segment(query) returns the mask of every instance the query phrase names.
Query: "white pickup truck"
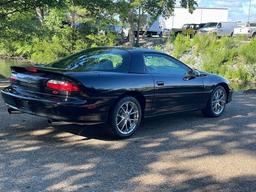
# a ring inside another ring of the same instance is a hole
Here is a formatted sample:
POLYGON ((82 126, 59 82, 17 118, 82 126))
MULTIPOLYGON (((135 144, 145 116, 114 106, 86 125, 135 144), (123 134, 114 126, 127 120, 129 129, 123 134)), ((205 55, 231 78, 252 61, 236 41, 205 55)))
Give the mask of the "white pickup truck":
POLYGON ((241 26, 234 29, 234 35, 237 36, 246 36, 250 38, 252 38, 256 37, 256 23, 246 23, 248 24, 241 25, 241 26))

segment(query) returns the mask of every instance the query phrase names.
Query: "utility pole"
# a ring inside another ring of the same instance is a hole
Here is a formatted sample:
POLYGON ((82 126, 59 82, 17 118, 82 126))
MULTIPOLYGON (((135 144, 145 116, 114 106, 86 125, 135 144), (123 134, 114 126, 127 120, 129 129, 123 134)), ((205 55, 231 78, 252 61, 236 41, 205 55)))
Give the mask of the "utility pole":
POLYGON ((248 18, 248 23, 250 23, 251 12, 252 0, 250 0, 249 5, 248 18))

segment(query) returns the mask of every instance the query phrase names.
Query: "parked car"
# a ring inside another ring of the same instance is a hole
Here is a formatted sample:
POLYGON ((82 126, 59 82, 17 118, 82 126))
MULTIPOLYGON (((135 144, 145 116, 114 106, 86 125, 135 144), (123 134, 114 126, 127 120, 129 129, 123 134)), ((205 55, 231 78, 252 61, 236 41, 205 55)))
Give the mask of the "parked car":
POLYGON ((183 25, 182 30, 182 34, 186 35, 190 35, 188 36, 192 37, 197 34, 198 30, 205 26, 205 24, 203 23, 201 24, 187 24, 183 25))
POLYGON ((227 80, 222 77, 192 69, 180 61, 166 54, 152 50, 135 48, 101 47, 83 51, 60 60, 48 65, 35 65, 27 67, 12 67, 11 85, 1 91, 4 100, 8 107, 9 113, 14 113, 21 112, 48 118, 52 121, 58 121, 96 123, 108 123, 110 131, 115 137, 122 138, 126 138, 132 135, 140 125, 143 118, 147 118, 167 114, 187 111, 202 110, 203 114, 210 117, 218 117, 223 114, 226 104, 230 102, 232 97, 232 91, 227 80))
POLYGON ((254 38, 256 35, 256 23, 249 23, 242 25, 234 29, 234 35, 237 36, 245 36, 249 38, 254 38))
POLYGON ((201 34, 212 33, 216 34, 218 37, 227 36, 233 36, 235 27, 237 26, 237 23, 233 22, 213 22, 205 24, 203 28, 199 29, 199 33, 201 34))

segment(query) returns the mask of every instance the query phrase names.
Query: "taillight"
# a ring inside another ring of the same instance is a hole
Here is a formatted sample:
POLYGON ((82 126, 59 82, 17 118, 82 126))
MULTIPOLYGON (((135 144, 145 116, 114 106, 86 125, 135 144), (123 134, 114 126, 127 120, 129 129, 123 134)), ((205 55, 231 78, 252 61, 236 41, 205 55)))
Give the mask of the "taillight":
POLYGON ((67 81, 53 80, 49 80, 47 83, 47 88, 51 89, 55 91, 63 91, 72 92, 76 92, 80 91, 80 88, 75 84, 71 82, 67 81))
POLYGON ((17 80, 16 76, 12 74, 10 78, 9 79, 11 83, 13 83, 17 80))

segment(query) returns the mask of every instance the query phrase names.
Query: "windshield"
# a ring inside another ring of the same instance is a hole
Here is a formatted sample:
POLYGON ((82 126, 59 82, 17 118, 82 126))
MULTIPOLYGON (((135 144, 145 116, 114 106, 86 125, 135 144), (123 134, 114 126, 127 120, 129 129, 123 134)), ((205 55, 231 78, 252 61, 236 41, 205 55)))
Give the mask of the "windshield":
POLYGON ((187 29, 189 26, 190 25, 186 24, 182 26, 184 27, 182 28, 187 29))
POLYGON ((208 23, 204 25, 204 28, 207 28, 216 27, 218 23, 208 23))
POLYGON ((90 49, 70 56, 48 65, 48 67, 55 68, 63 69, 71 71, 76 71, 80 72, 87 71, 124 71, 127 69, 128 61, 128 54, 126 51, 117 49, 90 49))

